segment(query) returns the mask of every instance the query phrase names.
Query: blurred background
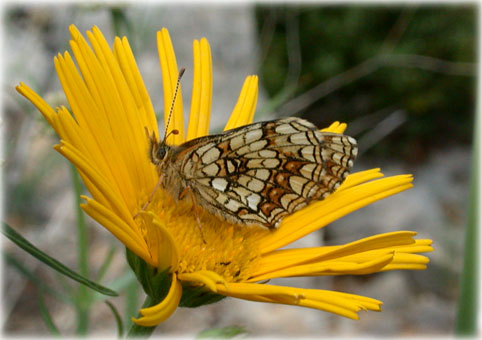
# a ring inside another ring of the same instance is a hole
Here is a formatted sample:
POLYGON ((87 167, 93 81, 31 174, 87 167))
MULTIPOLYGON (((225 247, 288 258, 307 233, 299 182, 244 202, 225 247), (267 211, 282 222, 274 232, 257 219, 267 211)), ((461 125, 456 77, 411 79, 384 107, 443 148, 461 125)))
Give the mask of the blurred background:
MULTIPOLYGON (((329 289, 373 297, 384 302, 382 313, 361 312, 359 322, 316 310, 227 299, 215 304, 195 309, 178 309, 170 319, 156 328, 156 334, 193 336, 206 329, 240 325, 252 336, 450 335, 454 329, 466 223, 476 82, 476 31, 477 9, 475 5, 389 5, 339 6, 321 4, 315 5, 146 5, 128 4, 120 6, 81 5, 11 5, 3 9, 3 79, 5 220, 32 243, 74 269, 78 268, 76 200, 73 190, 71 166, 51 148, 59 140, 33 106, 15 91, 15 86, 22 80, 55 107, 66 103, 54 70, 52 57, 69 49, 68 26, 73 23, 83 32, 97 24, 110 43, 116 35, 127 35, 157 113, 162 109, 162 85, 156 45, 156 31, 165 26, 169 29, 180 67, 188 69, 183 80, 185 107, 189 107, 192 76, 192 40, 207 37, 211 45, 213 61, 213 132, 221 130, 233 108, 245 77, 250 74, 260 75, 260 93, 255 121, 288 116, 303 116, 321 128, 336 120, 350 123, 346 133, 359 140, 360 152, 354 171, 378 167, 387 175, 410 173, 415 175, 414 188, 353 213, 300 241, 297 246, 344 243, 379 233, 400 230, 415 230, 423 238, 433 238, 435 251, 429 254, 431 261, 426 271, 398 271, 358 277, 331 277, 273 280, 274 284, 329 289)), ((80 301, 77 285, 63 278, 3 238, 3 328, 6 335, 49 336, 53 327, 44 321, 51 319, 62 335, 88 334, 116 335, 116 323, 112 312, 99 295, 91 294, 86 301, 80 301), (88 308, 89 319, 78 326, 82 308, 88 308)), ((123 246, 100 226, 86 216, 90 277, 120 292, 120 297, 109 299, 118 309, 124 321, 135 314, 144 298, 126 263, 123 246)))

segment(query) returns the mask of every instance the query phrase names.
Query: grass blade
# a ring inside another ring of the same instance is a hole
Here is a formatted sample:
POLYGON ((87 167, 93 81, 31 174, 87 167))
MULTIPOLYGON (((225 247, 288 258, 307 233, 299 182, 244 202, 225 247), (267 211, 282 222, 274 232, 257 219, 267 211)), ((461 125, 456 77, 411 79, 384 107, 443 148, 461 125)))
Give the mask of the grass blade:
MULTIPOLYGON (((78 244, 78 266, 80 275, 86 278, 89 278, 87 229, 84 214, 80 207, 82 191, 82 183, 74 165, 70 165, 75 202, 74 207, 76 214, 77 244, 78 244)), ((84 337, 87 333, 89 321, 89 310, 91 303, 91 293, 85 285, 79 285, 78 288, 75 299, 77 312, 77 327, 76 334, 84 337)))
POLYGON ((52 335, 56 337, 60 337, 60 333, 58 329, 52 319, 43 299, 43 292, 41 288, 38 295, 38 298, 40 313, 44 322, 52 335))
POLYGON ((478 286, 478 258, 479 236, 478 232, 480 195, 480 184, 479 171, 481 170, 480 163, 480 136, 481 112, 482 106, 480 102, 480 88, 479 95, 475 117, 473 141, 471 174, 469 188, 468 217, 465 237, 464 258, 463 268, 461 280, 461 288, 458 305, 455 334, 461 336, 475 336, 477 331, 477 317, 479 297, 478 286))
POLYGON ((107 301, 104 301, 111 310, 115 318, 118 330, 118 338, 122 338, 124 333, 123 323, 121 317, 119 313, 115 307, 111 302, 107 301))
POLYGON ((102 294, 112 296, 119 296, 116 292, 112 290, 87 279, 79 274, 73 271, 55 259, 46 254, 37 248, 19 234, 7 224, 3 223, 2 233, 18 246, 39 260, 57 271, 74 280, 102 294))
POLYGON ((104 262, 103 262, 97 275, 97 281, 100 282, 101 282, 108 269, 109 268, 116 250, 118 248, 114 245, 112 245, 109 250, 107 255, 105 258, 104 262))
POLYGON ((55 289, 50 288, 43 280, 33 273, 23 264, 14 257, 9 254, 4 252, 3 255, 4 260, 7 265, 11 266, 28 280, 39 289, 46 293, 47 293, 56 298, 66 303, 72 303, 71 298, 64 295, 64 294, 60 293, 55 289))

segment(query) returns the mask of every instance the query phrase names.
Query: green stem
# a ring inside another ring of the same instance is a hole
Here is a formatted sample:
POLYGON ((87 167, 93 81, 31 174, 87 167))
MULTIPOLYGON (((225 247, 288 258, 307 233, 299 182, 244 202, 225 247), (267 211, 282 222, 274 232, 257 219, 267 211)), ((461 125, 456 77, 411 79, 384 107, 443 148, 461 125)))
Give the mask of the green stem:
POLYGON ((455 334, 459 336, 475 336, 477 331, 478 291, 478 240, 479 236, 477 228, 479 221, 479 201, 480 197, 479 189, 480 177, 479 179, 480 163, 479 155, 480 141, 480 109, 481 111, 480 103, 476 113, 473 141, 471 175, 469 186, 469 194, 468 217, 465 239, 463 268, 461 280, 461 289, 459 298, 455 334))
MULTIPOLYGON (((134 323, 129 330, 127 334, 126 338, 130 339, 131 338, 149 338, 154 330, 155 330, 156 326, 150 327, 146 327, 138 325, 134 323)), ((152 306, 156 304, 149 296, 146 296, 146 298, 142 307, 143 308, 151 307, 152 306)), ((139 318, 141 316, 140 313, 137 317, 139 318)))
MULTIPOLYGON (((88 279, 89 276, 88 263, 87 228, 86 230, 85 219, 82 209, 80 207, 81 202, 82 186, 80 179, 75 167, 71 165, 72 180, 74 189, 75 205, 77 225, 78 251, 78 265, 80 274, 88 279)), ((88 313, 90 302, 90 294, 84 285, 79 285, 77 296, 77 334, 84 335, 87 333, 88 325, 88 313)))

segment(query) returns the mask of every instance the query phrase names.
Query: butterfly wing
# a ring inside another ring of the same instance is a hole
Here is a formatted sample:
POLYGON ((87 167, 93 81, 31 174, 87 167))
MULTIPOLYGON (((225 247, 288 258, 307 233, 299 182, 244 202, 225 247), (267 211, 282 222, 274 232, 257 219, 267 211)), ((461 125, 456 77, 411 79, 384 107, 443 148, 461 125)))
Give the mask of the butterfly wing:
POLYGON ((288 118, 272 121, 255 123, 232 130, 216 136, 204 137, 198 140, 191 141, 192 145, 197 145, 183 163, 182 171, 200 203, 207 210, 235 223, 256 224, 271 228, 276 227, 284 217, 308 205, 311 201, 323 199, 337 188, 347 175, 357 154, 356 142, 353 138, 339 134, 321 132, 312 124, 300 118, 288 118))

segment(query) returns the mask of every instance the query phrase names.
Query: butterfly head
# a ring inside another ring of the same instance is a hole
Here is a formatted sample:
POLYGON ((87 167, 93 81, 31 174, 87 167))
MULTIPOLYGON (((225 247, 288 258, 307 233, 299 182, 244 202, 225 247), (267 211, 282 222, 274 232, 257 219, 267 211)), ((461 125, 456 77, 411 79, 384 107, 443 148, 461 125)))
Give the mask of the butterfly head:
POLYGON ((159 141, 156 137, 154 133, 150 134, 147 129, 145 129, 149 142, 149 157, 151 162, 156 166, 161 167, 166 161, 169 157, 170 151, 173 148, 165 143, 166 139, 169 135, 174 134, 172 135, 176 135, 180 132, 177 130, 173 130, 167 134, 163 140, 159 141))

